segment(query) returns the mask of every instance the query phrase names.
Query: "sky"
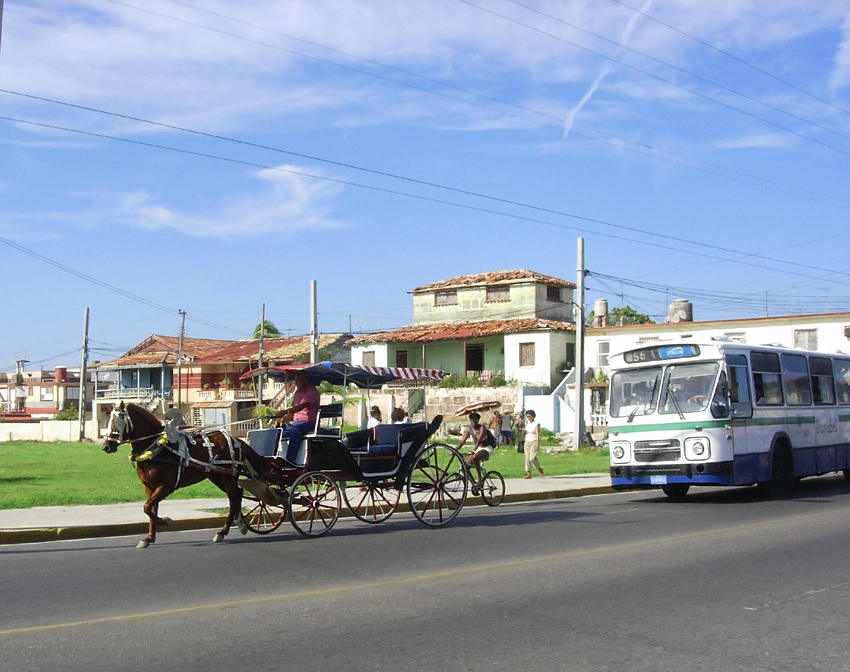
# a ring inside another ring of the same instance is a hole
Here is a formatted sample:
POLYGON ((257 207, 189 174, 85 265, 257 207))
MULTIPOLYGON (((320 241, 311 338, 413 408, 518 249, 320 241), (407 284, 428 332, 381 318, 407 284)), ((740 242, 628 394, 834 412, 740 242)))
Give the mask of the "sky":
POLYGON ((840 0, 272 0, 253 2, 206 0, 0 0, 0 266, 3 270, 0 371, 13 371, 17 359, 29 360, 28 369, 79 364, 86 309, 89 313, 89 360, 112 360, 152 334, 178 335, 185 310, 185 335, 194 338, 249 339, 263 312, 285 336, 310 333, 311 282, 316 281, 319 331, 359 333, 387 330, 412 323, 412 288, 460 275, 523 268, 576 282, 578 238, 584 239, 588 314, 599 297, 613 308, 628 306, 661 322, 674 299, 692 300, 696 320, 850 311, 850 3, 840 0))

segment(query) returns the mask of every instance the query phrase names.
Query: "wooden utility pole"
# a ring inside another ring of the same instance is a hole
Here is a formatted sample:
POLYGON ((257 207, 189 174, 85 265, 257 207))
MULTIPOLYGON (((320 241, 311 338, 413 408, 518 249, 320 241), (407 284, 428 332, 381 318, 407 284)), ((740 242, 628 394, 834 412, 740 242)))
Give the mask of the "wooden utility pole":
MULTIPOLYGON (((86 392, 87 365, 88 353, 88 336, 89 314, 88 306, 85 311, 80 374, 79 405, 78 411, 79 431, 79 441, 85 440, 86 416, 86 409, 87 405, 86 392)), ((0 0, 0 9, 2 9, 2 0, 0 0)))
POLYGON ((319 338, 317 323, 317 283, 314 279, 311 283, 311 330, 310 334, 311 350, 310 361, 315 364, 318 360, 319 338))
POLYGON ((584 366, 585 314, 585 279, 584 238, 578 238, 577 253, 577 295, 575 303, 576 344, 575 387, 575 449, 580 448, 584 432, 584 366))
POLYGON ((179 308, 178 312, 181 316, 181 325, 179 333, 178 356, 178 360, 177 364, 178 370, 178 387, 177 406, 178 412, 181 408, 182 402, 182 364, 184 353, 183 347, 184 337, 184 331, 186 312, 179 308))

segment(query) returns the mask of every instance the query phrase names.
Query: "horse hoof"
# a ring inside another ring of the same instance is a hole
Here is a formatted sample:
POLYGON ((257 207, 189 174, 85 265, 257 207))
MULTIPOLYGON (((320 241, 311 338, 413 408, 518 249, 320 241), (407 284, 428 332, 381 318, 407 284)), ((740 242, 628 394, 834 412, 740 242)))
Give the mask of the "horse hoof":
POLYGON ((172 524, 174 520, 169 517, 165 517, 163 520, 162 525, 167 526, 172 524))
POLYGON ((136 548, 139 549, 147 548, 150 544, 149 540, 145 539, 138 543, 136 548))
POLYGON ((240 532, 243 536, 248 534, 248 527, 243 518, 240 516, 237 521, 237 526, 240 532))
POLYGON ((213 538, 213 542, 217 543, 223 541, 224 537, 221 533, 217 533, 213 538))

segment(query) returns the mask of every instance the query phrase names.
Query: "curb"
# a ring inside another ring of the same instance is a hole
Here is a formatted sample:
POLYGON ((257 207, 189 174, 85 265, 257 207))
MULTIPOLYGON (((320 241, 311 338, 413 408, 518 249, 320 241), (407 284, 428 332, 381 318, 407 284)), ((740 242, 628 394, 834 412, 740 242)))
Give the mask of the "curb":
MULTIPOLYGON (((149 526, 147 522, 137 522, 96 525, 0 530, 0 545, 4 545, 123 536, 147 534, 149 526)), ((504 499, 505 503, 575 498, 590 495, 615 493, 614 489, 608 485, 574 489, 524 493, 506 494, 504 499)), ((160 528, 160 532, 185 531, 221 528, 227 516, 217 516, 192 519, 177 519, 165 528, 160 528)), ((469 496, 464 506, 486 506, 481 498, 469 496)), ((348 510, 341 510, 340 517, 352 517, 348 510)), ((400 506, 398 510, 402 512, 404 508, 400 506)))

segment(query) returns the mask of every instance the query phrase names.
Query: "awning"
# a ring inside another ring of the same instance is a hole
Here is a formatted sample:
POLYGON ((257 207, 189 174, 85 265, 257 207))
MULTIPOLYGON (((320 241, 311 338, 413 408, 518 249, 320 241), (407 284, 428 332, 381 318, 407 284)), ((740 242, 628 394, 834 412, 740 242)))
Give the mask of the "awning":
POLYGON ((441 380, 445 375, 441 370, 392 367, 361 366, 343 363, 334 363, 325 361, 316 364, 286 365, 253 370, 243 375, 241 379, 252 378, 265 374, 274 380, 291 380, 296 373, 304 373, 314 385, 322 381, 327 381, 335 385, 344 385, 353 384, 362 388, 377 389, 390 382, 401 380, 441 380))

